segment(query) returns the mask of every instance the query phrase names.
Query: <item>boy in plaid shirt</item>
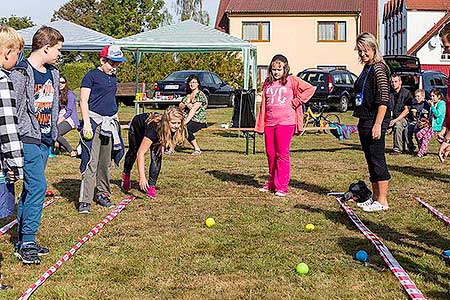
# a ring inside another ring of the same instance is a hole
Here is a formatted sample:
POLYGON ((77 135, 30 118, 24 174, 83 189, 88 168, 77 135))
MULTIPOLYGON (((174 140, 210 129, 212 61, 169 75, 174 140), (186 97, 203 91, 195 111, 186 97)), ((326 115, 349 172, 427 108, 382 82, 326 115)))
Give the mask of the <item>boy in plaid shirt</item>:
POLYGON ((15 66, 19 56, 24 46, 24 39, 13 29, 6 26, 0 26, 0 169, 0 219, 12 215, 14 211, 14 187, 13 183, 17 180, 23 178, 23 148, 22 143, 19 139, 18 126, 18 120, 16 112, 16 100, 12 83, 9 77, 9 71, 15 66))

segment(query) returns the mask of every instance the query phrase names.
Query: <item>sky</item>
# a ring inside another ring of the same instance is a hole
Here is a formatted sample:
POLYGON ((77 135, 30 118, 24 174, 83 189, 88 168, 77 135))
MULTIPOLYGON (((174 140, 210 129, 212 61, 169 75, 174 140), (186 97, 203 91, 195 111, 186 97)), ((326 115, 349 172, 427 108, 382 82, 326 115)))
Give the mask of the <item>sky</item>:
MULTIPOLYGON (((17 0, 8 2, 8 5, 2 5, 0 17, 7 17, 14 15, 21 17, 26 16, 31 17, 32 21, 37 24, 43 24, 49 22, 55 10, 58 10, 61 6, 70 1, 66 0, 17 0)), ((210 23, 213 27, 215 21, 219 0, 203 0, 204 9, 209 13, 211 21, 210 23)), ((167 7, 172 11, 174 11, 175 4, 175 0, 166 0, 165 2, 167 7)))

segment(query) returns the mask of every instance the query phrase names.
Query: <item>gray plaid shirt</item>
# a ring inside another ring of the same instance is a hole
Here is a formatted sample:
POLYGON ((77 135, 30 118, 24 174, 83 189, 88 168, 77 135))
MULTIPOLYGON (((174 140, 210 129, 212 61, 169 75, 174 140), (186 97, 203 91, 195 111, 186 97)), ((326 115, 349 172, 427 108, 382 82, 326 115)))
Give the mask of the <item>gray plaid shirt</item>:
POLYGON ((19 138, 18 127, 18 120, 16 108, 16 99, 12 83, 7 74, 7 70, 0 69, 0 162, 2 171, 6 176, 6 172, 10 170, 14 171, 14 173, 17 179, 23 179, 23 166, 24 162, 23 153, 23 145, 19 138))

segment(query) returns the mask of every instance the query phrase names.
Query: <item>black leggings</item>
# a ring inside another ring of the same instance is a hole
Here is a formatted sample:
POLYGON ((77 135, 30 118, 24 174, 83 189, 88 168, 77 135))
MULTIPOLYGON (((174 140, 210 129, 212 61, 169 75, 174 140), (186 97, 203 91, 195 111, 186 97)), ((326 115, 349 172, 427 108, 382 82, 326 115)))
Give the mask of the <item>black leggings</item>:
POLYGON ((57 141, 68 153, 72 152, 73 150, 72 146, 70 144, 63 136, 64 135, 71 131, 73 129, 71 125, 66 121, 63 121, 57 125, 58 130, 58 134, 57 141))
POLYGON ((382 128, 381 132, 381 136, 379 140, 374 140, 372 137, 372 127, 368 126, 362 126, 361 127, 359 123, 358 129, 360 140, 365 156, 368 165, 369 175, 369 179, 372 183, 376 182, 389 180, 391 177, 388 170, 385 157, 385 138, 386 128, 382 128))
POLYGON ((188 131, 188 135, 187 139, 190 143, 191 142, 194 140, 195 140, 194 134, 203 128, 207 128, 206 123, 202 123, 190 120, 186 125, 187 131, 188 131))
MULTIPOLYGON (((125 156, 125 159, 123 173, 130 174, 137 157, 137 153, 141 143, 144 137, 143 132, 139 132, 131 123, 128 133, 128 141, 129 145, 128 150, 125 156)), ((162 163, 162 155, 160 147, 152 145, 150 149, 151 162, 149 168, 149 177, 148 181, 150 186, 155 186, 161 169, 162 163)))

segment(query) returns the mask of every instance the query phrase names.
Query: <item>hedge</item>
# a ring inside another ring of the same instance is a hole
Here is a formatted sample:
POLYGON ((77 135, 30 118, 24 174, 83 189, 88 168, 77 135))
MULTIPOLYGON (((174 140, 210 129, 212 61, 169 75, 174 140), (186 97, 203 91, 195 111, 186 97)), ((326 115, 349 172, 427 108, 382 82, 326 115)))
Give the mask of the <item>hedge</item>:
POLYGON ((76 62, 72 63, 68 63, 59 66, 60 71, 65 77, 68 82, 69 88, 73 90, 74 90, 80 87, 82 79, 86 73, 90 70, 95 68, 94 64, 90 62, 76 62))

